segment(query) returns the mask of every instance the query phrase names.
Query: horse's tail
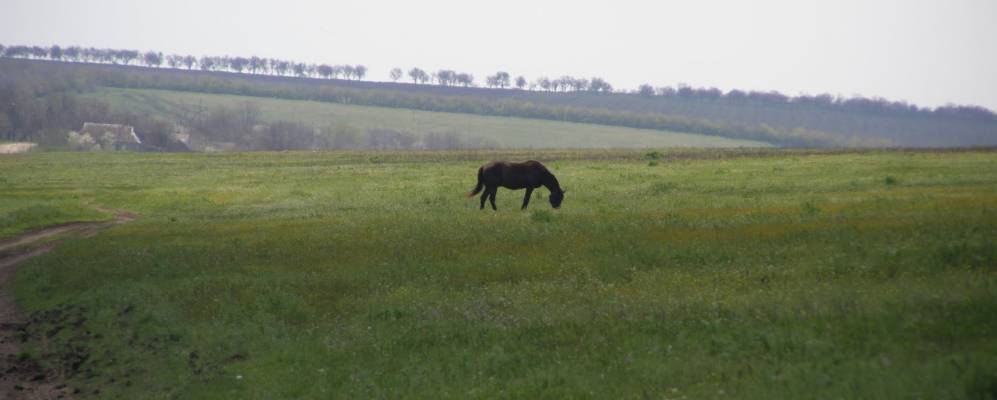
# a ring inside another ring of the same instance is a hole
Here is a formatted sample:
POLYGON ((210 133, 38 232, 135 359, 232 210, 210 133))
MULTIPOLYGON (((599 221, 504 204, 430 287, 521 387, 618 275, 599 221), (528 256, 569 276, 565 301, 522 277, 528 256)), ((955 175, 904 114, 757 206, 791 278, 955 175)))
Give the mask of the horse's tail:
POLYGON ((466 194, 468 198, 472 197, 478 194, 482 190, 484 186, 483 181, 483 168, 479 168, 478 173, 477 183, 474 189, 466 194))

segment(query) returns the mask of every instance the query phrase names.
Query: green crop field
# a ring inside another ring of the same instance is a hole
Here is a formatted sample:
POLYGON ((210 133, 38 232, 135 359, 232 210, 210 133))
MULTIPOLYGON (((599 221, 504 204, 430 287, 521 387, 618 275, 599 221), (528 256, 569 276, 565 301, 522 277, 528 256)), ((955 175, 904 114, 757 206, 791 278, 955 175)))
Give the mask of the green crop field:
POLYGON ((186 109, 220 107, 242 107, 248 102, 257 105, 264 120, 284 120, 305 123, 317 127, 346 126, 365 131, 369 129, 388 129, 422 135, 433 133, 454 133, 467 138, 484 139, 505 148, 639 148, 662 147, 770 147, 767 143, 705 135, 611 126, 508 117, 498 117, 338 104, 334 103, 159 90, 103 88, 85 96, 105 100, 114 107, 142 114, 158 115, 171 120, 186 109))
POLYGON ((191 154, 35 153, 0 157, 0 236, 61 221, 108 218, 98 207, 136 212, 139 218, 92 237, 68 239, 52 252, 23 264, 14 282, 16 298, 33 319, 28 356, 61 370, 77 398, 657 398, 994 398, 997 383, 997 155, 989 151, 824 153, 772 150, 660 151, 424 152, 407 153, 337 152, 191 154), (479 165, 492 158, 527 159, 542 159, 568 190, 562 209, 552 211, 541 188, 527 211, 518 210, 523 191, 498 191, 498 212, 478 210, 477 199, 465 199, 479 165))

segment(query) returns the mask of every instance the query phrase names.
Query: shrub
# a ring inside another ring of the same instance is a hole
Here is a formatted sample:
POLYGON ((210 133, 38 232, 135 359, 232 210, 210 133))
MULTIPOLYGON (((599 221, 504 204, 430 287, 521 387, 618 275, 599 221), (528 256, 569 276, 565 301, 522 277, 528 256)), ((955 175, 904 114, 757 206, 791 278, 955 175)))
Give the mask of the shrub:
POLYGON ((81 151, 97 151, 101 150, 101 147, 88 133, 80 134, 74 131, 69 131, 67 140, 70 150, 81 151))

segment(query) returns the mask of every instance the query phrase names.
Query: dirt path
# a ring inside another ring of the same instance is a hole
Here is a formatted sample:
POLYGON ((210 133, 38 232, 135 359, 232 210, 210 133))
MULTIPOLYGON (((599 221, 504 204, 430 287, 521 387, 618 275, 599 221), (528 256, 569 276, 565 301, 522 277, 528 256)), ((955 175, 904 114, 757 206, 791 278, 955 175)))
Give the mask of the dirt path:
POLYGON ((0 144, 0 154, 14 154, 29 152, 32 148, 36 147, 36 143, 21 142, 17 143, 12 143, 0 144))
MULTIPOLYGON (((97 222, 76 222, 57 225, 36 230, 0 242, 0 399, 53 399, 64 398, 70 395, 58 376, 50 371, 45 371, 35 360, 20 357, 22 350, 21 345, 26 338, 24 334, 26 324, 24 316, 17 307, 9 287, 17 268, 23 261, 47 253, 56 247, 60 241, 70 236, 78 236, 89 237, 111 227, 134 220, 136 215, 125 212, 117 212, 114 220, 97 222)), ((106 212, 113 211, 101 209, 106 212)))

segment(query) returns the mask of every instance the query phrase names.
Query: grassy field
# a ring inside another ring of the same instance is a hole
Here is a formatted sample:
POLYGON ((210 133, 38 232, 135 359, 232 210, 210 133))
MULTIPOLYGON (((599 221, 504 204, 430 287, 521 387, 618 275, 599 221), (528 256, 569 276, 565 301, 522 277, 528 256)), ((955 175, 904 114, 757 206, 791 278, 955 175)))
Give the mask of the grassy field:
POLYGON ((52 221, 95 218, 94 206, 137 211, 139 219, 90 238, 74 239, 23 266, 14 282, 18 299, 37 319, 30 329, 41 337, 28 355, 63 368, 80 398, 760 398, 993 398, 997 390, 997 157, 992 152, 815 154, 771 150, 664 152, 550 151, 529 154, 546 162, 568 190, 563 209, 551 211, 540 188, 529 211, 518 211, 522 193, 499 190, 499 212, 481 211, 462 195, 473 186, 476 167, 491 158, 525 159, 529 153, 410 153, 30 154, 0 157, 0 236, 52 221))
POLYGON ((469 114, 448 113, 350 105, 333 103, 157 90, 104 88, 86 96, 103 99, 115 107, 138 113, 158 115, 172 121, 184 108, 203 107, 207 109, 220 106, 241 107, 247 102, 258 105, 264 120, 286 120, 322 127, 343 125, 363 131, 371 129, 388 129, 422 135, 433 133, 456 133, 462 137, 484 139, 505 148, 638 148, 663 147, 770 147, 767 143, 705 135, 610 126, 507 117, 494 117, 469 114))

